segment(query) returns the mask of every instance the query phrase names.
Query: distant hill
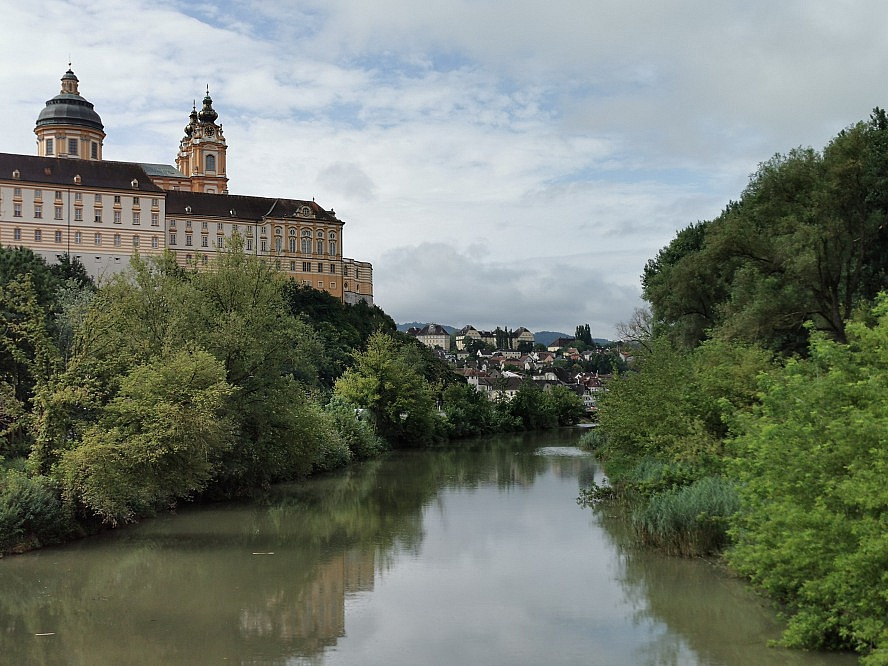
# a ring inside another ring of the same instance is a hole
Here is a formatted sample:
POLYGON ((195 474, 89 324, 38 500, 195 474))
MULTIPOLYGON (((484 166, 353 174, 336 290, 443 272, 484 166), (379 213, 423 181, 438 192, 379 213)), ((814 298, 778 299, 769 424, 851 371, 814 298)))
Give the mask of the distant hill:
MULTIPOLYGON (((549 345, 555 340, 559 338, 571 338, 575 336, 563 332, 547 331, 540 331, 533 334, 534 338, 535 344, 549 345)), ((415 322, 400 323, 396 325, 398 330, 404 332, 411 328, 421 328, 431 323, 438 323, 436 322, 415 322)), ((443 324, 439 324, 451 335, 462 328, 443 324)), ((597 338, 593 338, 593 342, 602 346, 610 343, 610 340, 597 338)))
MULTIPOLYGON (((407 323, 403 323, 397 324, 397 329, 402 332, 406 332, 409 328, 422 328, 431 323, 438 323, 436 322, 409 322, 407 323)), ((456 327, 440 324, 447 332, 448 334, 452 334, 458 330, 456 327)))

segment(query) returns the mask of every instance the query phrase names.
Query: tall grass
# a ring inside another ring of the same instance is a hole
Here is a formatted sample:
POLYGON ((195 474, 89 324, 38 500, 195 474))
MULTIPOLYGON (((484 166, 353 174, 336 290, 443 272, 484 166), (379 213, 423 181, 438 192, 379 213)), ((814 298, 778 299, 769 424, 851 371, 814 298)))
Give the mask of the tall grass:
POLYGON ((740 502, 734 486, 722 477, 708 476, 686 485, 652 495, 644 507, 634 512, 632 518, 633 527, 642 543, 662 549, 667 553, 685 556, 700 556, 715 553, 724 548, 728 541, 726 530, 729 517, 739 510, 740 502))

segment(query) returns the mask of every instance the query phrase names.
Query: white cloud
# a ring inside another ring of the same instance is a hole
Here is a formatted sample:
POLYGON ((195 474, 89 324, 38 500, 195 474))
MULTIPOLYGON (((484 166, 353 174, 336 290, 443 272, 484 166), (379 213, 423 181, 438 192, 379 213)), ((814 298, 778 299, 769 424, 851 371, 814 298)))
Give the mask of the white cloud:
POLYGON ((568 0, 495 2, 491 0, 375 0, 304 0, 295 4, 256 0, 194 3, 183 0, 37 0, 28 4, 3 2, 0 34, 7 60, 0 74, 3 151, 34 153, 33 122, 71 58, 83 94, 95 104, 106 126, 105 158, 172 163, 191 106, 209 87, 229 142, 228 168, 233 193, 314 198, 346 219, 345 252, 375 263, 377 303, 398 318, 569 329, 588 321, 603 337, 636 306, 642 266, 686 224, 715 216, 730 198, 736 198, 759 162, 798 145, 823 146, 837 131, 886 103, 883 92, 888 76, 888 5, 874 0, 838 4, 824 0, 753 1, 740 3, 568 0), (452 288, 470 278, 475 286, 469 295, 452 288))

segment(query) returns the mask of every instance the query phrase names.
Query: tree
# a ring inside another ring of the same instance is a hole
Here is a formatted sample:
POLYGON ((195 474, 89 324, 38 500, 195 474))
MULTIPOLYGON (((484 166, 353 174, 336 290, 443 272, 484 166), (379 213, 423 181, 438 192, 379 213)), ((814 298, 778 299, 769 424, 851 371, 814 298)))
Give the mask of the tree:
POLYGON ((828 339, 824 332, 812 336, 809 360, 790 360, 783 370, 770 373, 761 381, 762 408, 737 421, 738 436, 730 443, 736 458, 730 469, 738 477, 742 507, 733 524, 734 547, 728 552, 732 565, 786 606, 792 616, 784 639, 788 645, 817 649, 853 649, 864 654, 863 664, 888 664, 888 598, 885 594, 888 559, 885 518, 888 507, 888 488, 884 482, 888 468, 888 420, 883 403, 888 386, 888 299, 882 297, 872 313, 877 323, 871 328, 858 321, 847 324, 848 346, 828 339))
POLYGON ((223 365, 206 352, 187 349, 136 367, 122 379, 119 394, 103 408, 98 422, 87 429, 79 446, 61 453, 59 467, 67 499, 96 514, 106 523, 117 524, 151 512, 203 489, 211 479, 219 452, 231 444, 231 425, 223 416, 223 405, 235 390, 226 382, 223 365))
POLYGON ((378 434, 395 446, 416 445, 431 441, 437 434, 433 392, 429 384, 392 336, 376 332, 370 337, 366 350, 355 354, 355 363, 337 381, 334 388, 336 394, 359 408, 367 410, 378 434))

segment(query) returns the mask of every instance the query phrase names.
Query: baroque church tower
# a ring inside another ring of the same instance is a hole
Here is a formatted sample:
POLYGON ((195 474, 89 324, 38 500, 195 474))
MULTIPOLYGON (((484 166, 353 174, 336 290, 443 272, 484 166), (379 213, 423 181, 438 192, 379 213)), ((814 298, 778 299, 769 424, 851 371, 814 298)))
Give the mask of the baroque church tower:
POLYGON ((69 68, 61 79, 61 92, 46 102, 46 106, 39 114, 34 131, 37 136, 37 144, 38 156, 49 157, 75 158, 102 161, 102 148, 105 135, 102 122, 93 105, 78 93, 78 79, 71 69, 69 64, 69 68))
POLYGON ((221 123, 217 124, 218 113, 213 109, 208 87, 200 112, 194 106, 189 118, 189 122, 184 129, 185 135, 181 141, 176 160, 176 168, 185 176, 190 179, 192 192, 228 193, 226 169, 226 157, 227 145, 224 137, 221 123))

